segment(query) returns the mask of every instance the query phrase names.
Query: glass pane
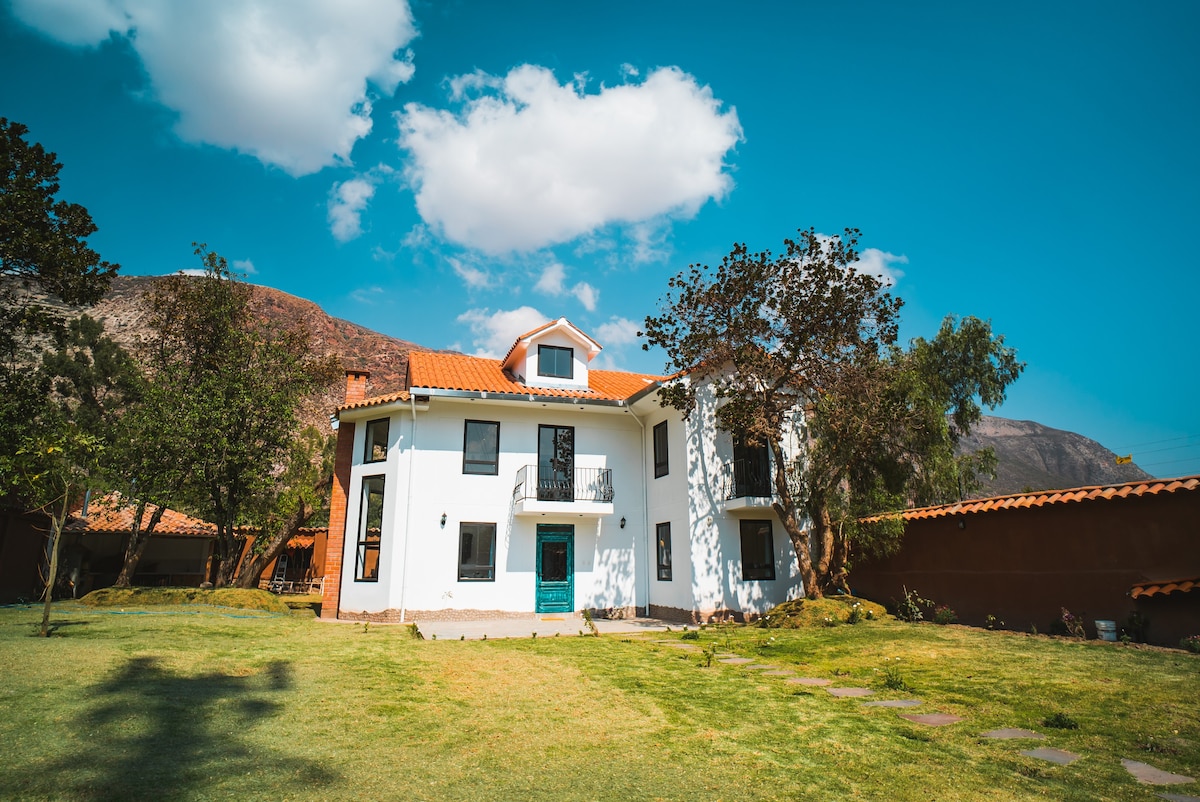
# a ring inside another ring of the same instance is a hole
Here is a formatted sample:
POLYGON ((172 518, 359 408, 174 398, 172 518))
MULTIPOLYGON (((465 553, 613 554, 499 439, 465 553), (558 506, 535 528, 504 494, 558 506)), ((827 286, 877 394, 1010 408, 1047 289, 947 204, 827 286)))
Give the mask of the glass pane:
POLYGON ((499 422, 467 421, 465 427, 464 460, 464 473, 485 474, 497 474, 499 422))
POLYGON ((474 579, 493 580, 495 561, 495 525, 488 523, 464 524, 461 527, 459 579, 474 579))
POLYGON ((369 462, 380 461, 386 459, 387 453, 387 445, 389 433, 389 419, 381 419, 368 422, 366 432, 366 439, 364 461, 369 462))
POLYGON ((356 580, 378 580, 378 574, 384 500, 385 476, 364 476, 362 486, 362 498, 357 543, 356 580))
POLYGON ((541 578, 543 582, 565 582, 568 576, 567 563, 567 544, 563 542, 542 542, 542 567, 541 578))

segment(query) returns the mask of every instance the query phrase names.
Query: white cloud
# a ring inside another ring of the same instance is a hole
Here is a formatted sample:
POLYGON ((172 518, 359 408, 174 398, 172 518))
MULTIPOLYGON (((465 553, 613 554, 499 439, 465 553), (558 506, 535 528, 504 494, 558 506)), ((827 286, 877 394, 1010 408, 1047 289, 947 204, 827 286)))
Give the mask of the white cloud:
POLYGON ((209 275, 208 271, 203 268, 184 268, 176 272, 181 275, 197 277, 204 277, 209 275))
POLYGON ((186 142, 210 144, 246 153, 299 177, 349 159, 354 143, 372 129, 370 86, 388 97, 414 74, 410 53, 401 51, 417 34, 407 0, 290 0, 284 3, 261 0, 206 0, 197 3, 174 0, 13 0, 13 12, 22 22, 63 43, 76 46, 97 46, 114 34, 127 39, 142 61, 157 100, 178 113, 175 131, 186 142))
POLYGON ((493 312, 487 309, 471 309, 458 316, 456 321, 469 327, 475 356, 498 359, 505 355, 519 336, 552 320, 533 307, 523 306, 512 310, 500 310, 493 312))
POLYGON ((359 288, 350 293, 350 297, 356 302, 367 305, 374 305, 380 296, 384 294, 383 288, 378 286, 371 286, 373 287, 359 288))
POLYGON ((560 297, 567 294, 573 295, 587 311, 594 311, 599 297, 599 290, 585 282, 579 282, 568 289, 565 283, 566 272, 564 266, 555 261, 546 267, 534 287, 536 291, 554 297, 560 297))
POLYGON ((375 191, 373 184, 367 179, 360 177, 334 184, 331 188, 327 206, 331 233, 340 242, 346 242, 362 234, 361 223, 361 215, 375 191))
POLYGON ((620 347, 636 343, 638 339, 637 334, 640 325, 626 318, 614 316, 607 322, 597 327, 596 334, 598 342, 604 347, 620 347))
POLYGON ((449 256, 448 260, 453 270, 463 281, 469 289, 484 289, 491 285, 492 281, 490 274, 485 270, 465 263, 460 259, 449 256))
POLYGON ((866 248, 859 253, 859 260, 852 265, 860 272, 879 277, 886 285, 894 286, 898 280, 904 276, 904 272, 894 265, 908 264, 908 258, 903 255, 896 255, 873 248, 866 248))
POLYGON ((459 114, 409 103, 397 116, 401 145, 410 154, 406 175, 416 194, 419 214, 434 230, 453 242, 494 254, 535 249, 567 241, 610 224, 635 223, 666 215, 690 217, 708 200, 723 198, 733 186, 723 159, 743 135, 735 109, 724 110, 709 88, 675 67, 655 70, 640 83, 627 83, 586 94, 581 78, 563 86, 548 69, 526 64, 513 69, 501 81, 478 72, 451 81, 452 96, 463 104, 459 114))
POLYGON ((245 275, 254 275, 258 272, 251 260, 247 259, 241 260, 233 260, 233 267, 235 272, 245 275))

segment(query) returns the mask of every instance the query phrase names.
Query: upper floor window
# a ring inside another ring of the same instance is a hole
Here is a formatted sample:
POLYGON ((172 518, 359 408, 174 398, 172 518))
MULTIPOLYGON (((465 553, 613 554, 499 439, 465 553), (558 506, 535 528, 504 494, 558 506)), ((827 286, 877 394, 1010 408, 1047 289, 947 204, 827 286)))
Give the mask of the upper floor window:
POLYGON ((366 427, 365 450, 363 462, 374 462, 386 460, 389 434, 389 418, 368 421, 366 427))
POLYGON ((464 441, 463 474, 498 475, 499 434, 500 426, 499 422, 465 420, 464 441))
POLYGON ((564 347, 544 345, 538 345, 538 375, 548 377, 572 379, 574 362, 573 357, 573 349, 564 347))
POLYGON ((654 476, 657 478, 669 474, 669 467, 667 433, 667 422, 663 421, 653 427, 654 476))

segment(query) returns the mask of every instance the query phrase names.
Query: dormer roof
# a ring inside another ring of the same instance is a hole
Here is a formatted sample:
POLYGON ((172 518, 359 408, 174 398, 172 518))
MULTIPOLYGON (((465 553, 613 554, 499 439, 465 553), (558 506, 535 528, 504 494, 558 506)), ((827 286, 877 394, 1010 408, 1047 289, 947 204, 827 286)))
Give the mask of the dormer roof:
POLYGON ((510 370, 523 360, 531 343, 552 332, 558 332, 566 336, 580 345, 587 355, 587 361, 591 361, 602 350, 602 346, 564 317, 560 317, 519 336, 501 362, 504 368, 510 370))

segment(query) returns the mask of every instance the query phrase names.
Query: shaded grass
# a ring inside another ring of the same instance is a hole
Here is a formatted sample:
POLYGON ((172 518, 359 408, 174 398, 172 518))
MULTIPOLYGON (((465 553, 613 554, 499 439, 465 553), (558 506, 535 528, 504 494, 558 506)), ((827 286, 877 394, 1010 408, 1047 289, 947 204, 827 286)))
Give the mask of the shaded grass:
POLYGON ((79 601, 83 604, 95 607, 147 606, 164 605, 207 605, 279 612, 288 612, 289 606, 276 595, 263 590, 232 588, 203 589, 190 587, 133 587, 123 588, 111 587, 90 592, 79 601))
POLYGON ((416 641, 402 627, 348 625, 261 614, 238 618, 209 607, 184 615, 167 607, 131 616, 66 604, 57 606, 58 637, 31 638, 38 614, 29 608, 0 609, 0 664, 10 668, 0 696, 0 744, 6 760, 0 792, 5 799, 602 799, 1147 799, 1149 794, 1119 767, 1123 756, 1192 775, 1200 764, 1200 658, 1183 654, 926 625, 884 623, 785 631, 733 626, 703 629, 698 646, 714 645, 801 673, 876 688, 879 698, 896 698, 876 670, 896 664, 928 708, 967 716, 961 724, 935 729, 911 724, 886 711, 731 666, 701 667, 701 653, 635 636, 473 641, 416 641), (1025 726, 1048 734, 1048 744, 1085 755, 1085 759, 1065 768, 1019 756, 1028 743, 980 740, 978 733, 1001 726, 1025 726), (1080 723, 1080 730, 1044 730, 1041 719, 1061 710, 1080 723), (1167 751, 1146 752, 1147 738, 1167 751))

